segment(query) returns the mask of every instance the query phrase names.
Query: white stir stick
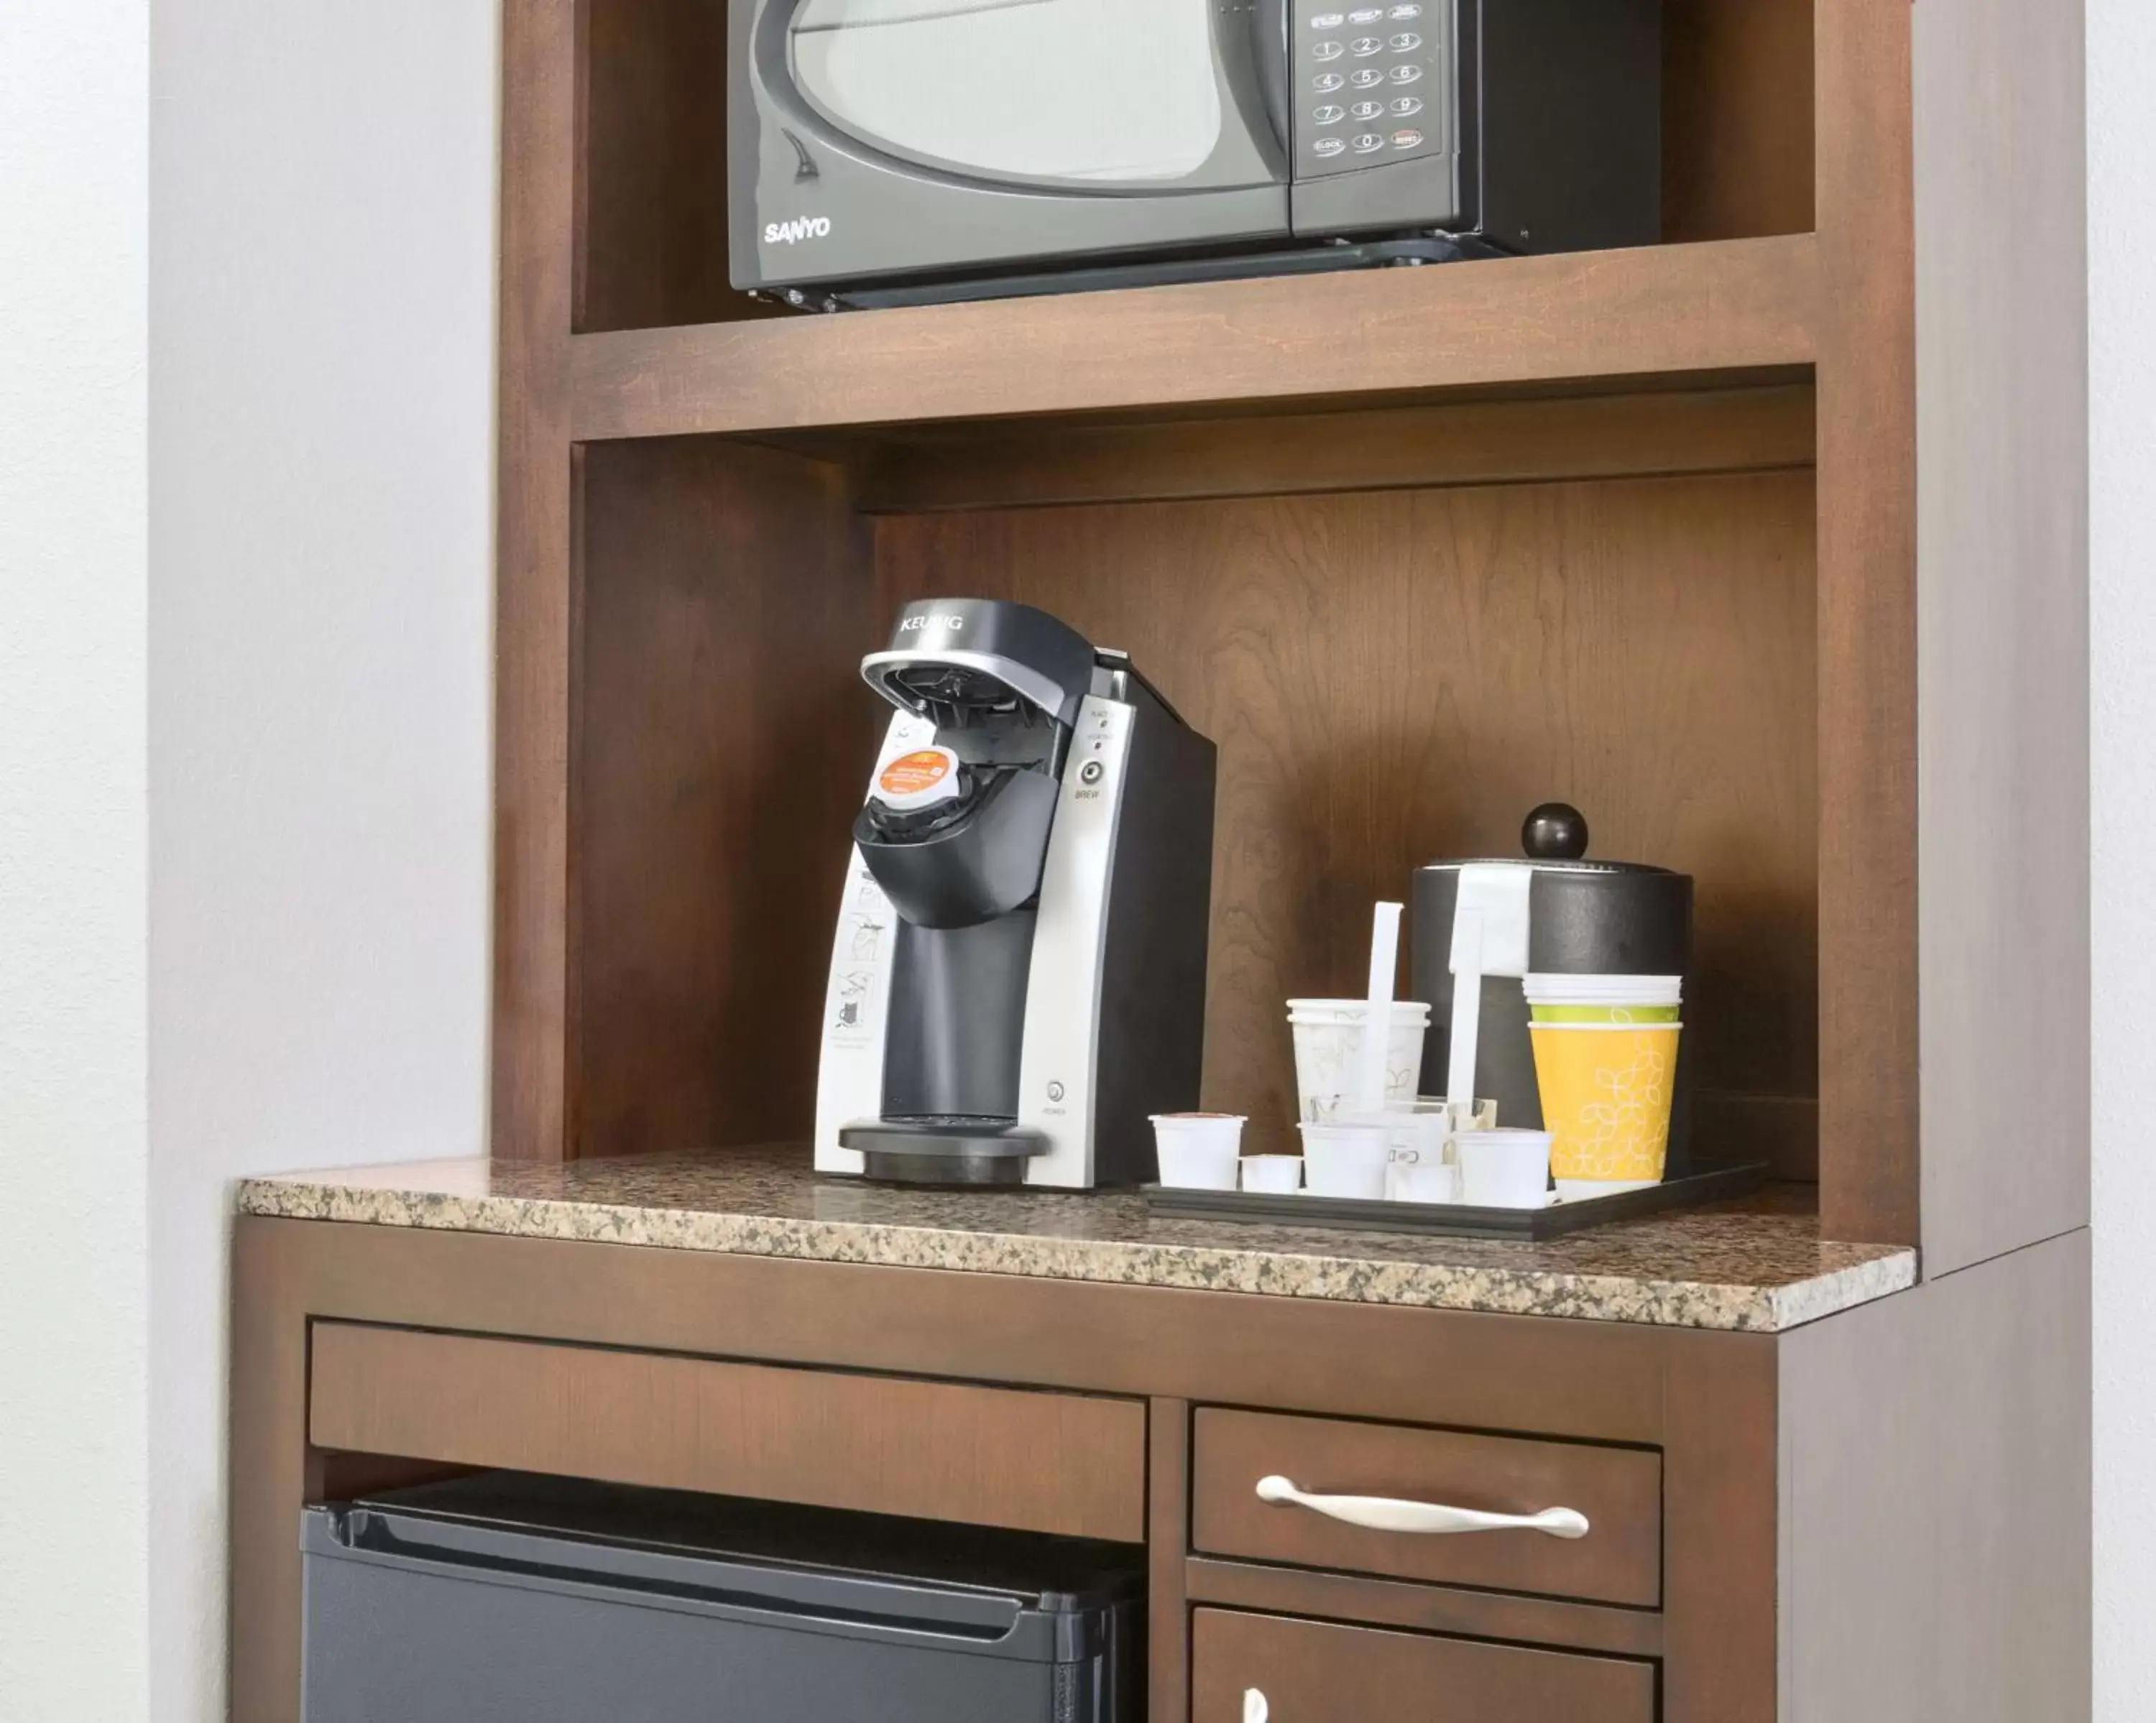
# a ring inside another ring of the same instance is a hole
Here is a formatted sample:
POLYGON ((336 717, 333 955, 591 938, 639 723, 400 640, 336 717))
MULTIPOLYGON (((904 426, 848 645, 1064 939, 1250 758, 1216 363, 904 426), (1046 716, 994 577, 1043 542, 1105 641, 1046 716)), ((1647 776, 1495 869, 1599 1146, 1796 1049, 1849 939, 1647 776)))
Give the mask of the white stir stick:
POLYGON ((1450 962, 1454 977, 1451 1025, 1448 1069, 1447 1099, 1471 1113, 1476 1098, 1476 1074, 1479 1045, 1479 1019, 1484 957, 1482 914, 1479 910, 1464 907, 1456 910, 1450 962))
POLYGON ((1357 1111, 1363 1115, 1374 1115, 1384 1110, 1388 1054, 1403 905, 1381 902, 1375 908, 1368 986, 1368 1005, 1357 1093, 1357 1111))

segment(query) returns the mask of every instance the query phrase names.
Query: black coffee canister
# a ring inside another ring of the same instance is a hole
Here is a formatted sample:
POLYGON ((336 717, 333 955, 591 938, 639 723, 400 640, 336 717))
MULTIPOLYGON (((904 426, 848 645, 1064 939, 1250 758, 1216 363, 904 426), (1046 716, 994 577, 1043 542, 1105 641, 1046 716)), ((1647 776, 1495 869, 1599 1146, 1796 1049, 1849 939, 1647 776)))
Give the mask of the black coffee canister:
MULTIPOLYGON (((1421 1093, 1442 1094, 1447 1079, 1453 992, 1450 958, 1461 869, 1470 865, 1517 868, 1529 871, 1527 968, 1531 973, 1681 975, 1688 1003, 1691 994, 1692 878, 1656 866, 1586 859, 1588 823, 1577 809, 1554 803, 1535 809, 1522 828, 1522 859, 1435 862, 1416 871, 1412 891, 1412 997, 1431 1005, 1430 1031, 1425 1041, 1421 1093)), ((1518 976, 1486 975, 1482 982, 1476 1096, 1496 1101, 1501 1126, 1539 1129, 1543 1122, 1525 995, 1518 976)), ((1666 1176, 1681 1177, 1689 1170, 1690 1085, 1687 1035, 1680 1041, 1666 1176)))

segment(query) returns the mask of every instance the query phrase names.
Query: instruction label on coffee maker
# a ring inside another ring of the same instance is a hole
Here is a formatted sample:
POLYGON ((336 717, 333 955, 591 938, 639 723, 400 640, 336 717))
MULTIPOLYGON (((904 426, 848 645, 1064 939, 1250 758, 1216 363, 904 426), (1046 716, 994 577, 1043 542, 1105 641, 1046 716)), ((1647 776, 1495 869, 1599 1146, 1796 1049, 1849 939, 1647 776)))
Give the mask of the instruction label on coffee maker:
POLYGON ((895 911, 866 868, 856 868, 851 878, 848 906, 841 920, 827 998, 826 1036, 839 1045, 870 1046, 879 1040, 883 1003, 887 990, 883 983, 895 935, 895 911))

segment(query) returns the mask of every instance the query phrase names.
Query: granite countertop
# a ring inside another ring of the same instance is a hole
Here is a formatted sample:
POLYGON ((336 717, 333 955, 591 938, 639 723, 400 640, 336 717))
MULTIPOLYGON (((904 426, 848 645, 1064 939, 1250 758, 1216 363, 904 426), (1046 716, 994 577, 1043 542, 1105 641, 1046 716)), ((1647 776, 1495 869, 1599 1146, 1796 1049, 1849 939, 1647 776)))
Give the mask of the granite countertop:
POLYGON ((1823 1243, 1804 1187, 1781 1187, 1714 1207, 1614 1224, 1543 1244, 1528 1244, 1152 1218, 1136 1194, 915 1191, 817 1177, 799 1146, 767 1146, 718 1154, 595 1161, 555 1166, 459 1159, 246 1180, 238 1187, 239 1210, 254 1215, 851 1263, 1753 1332, 1782 1331, 1912 1285, 1917 1254, 1903 1248, 1823 1243))

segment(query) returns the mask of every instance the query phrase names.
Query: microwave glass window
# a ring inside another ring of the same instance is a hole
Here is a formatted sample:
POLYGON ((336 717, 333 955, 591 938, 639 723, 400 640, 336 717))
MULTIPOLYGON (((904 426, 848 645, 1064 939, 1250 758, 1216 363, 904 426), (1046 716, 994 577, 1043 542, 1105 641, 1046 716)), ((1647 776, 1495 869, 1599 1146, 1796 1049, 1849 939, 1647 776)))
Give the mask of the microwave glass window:
POLYGON ((798 90, 834 128, 888 153, 988 177, 1022 182, 1155 184, 1195 177, 1219 146, 1224 114, 1213 49, 1213 0, 803 0, 789 28, 793 74, 798 90))

